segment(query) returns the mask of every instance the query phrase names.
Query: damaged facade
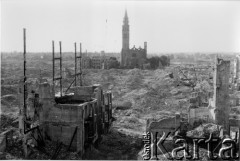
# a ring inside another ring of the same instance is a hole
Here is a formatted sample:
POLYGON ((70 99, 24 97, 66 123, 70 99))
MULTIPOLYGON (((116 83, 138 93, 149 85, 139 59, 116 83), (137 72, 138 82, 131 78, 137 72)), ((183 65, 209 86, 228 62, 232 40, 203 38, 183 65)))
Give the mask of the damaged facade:
POLYGON ((94 56, 91 58, 87 56, 84 56, 82 60, 82 62, 83 66, 82 64, 83 69, 105 69, 118 68, 119 66, 119 62, 118 62, 116 57, 99 56, 94 56))
MULTIPOLYGON (((234 117, 230 114, 230 112, 232 101, 237 101, 238 98, 230 98, 230 94, 229 90, 230 84, 229 80, 230 76, 230 61, 227 61, 222 59, 216 58, 215 63, 213 79, 214 92, 212 98, 209 98, 209 101, 208 106, 201 106, 201 100, 200 102, 197 95, 195 98, 190 98, 190 103, 195 103, 199 105, 197 106, 193 106, 193 104, 190 104, 189 109, 189 122, 192 126, 196 120, 202 119, 206 121, 207 122, 211 122, 216 124, 222 126, 225 132, 229 134, 230 130, 230 126, 234 126, 234 121, 230 118, 234 117)), ((240 121, 236 119, 236 121, 240 123, 240 121)))

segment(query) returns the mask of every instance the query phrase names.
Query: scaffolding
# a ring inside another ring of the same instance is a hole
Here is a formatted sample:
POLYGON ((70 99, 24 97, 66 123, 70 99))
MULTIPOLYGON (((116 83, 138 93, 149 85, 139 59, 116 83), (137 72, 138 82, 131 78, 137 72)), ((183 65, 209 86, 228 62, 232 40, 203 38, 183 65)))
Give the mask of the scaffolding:
POLYGON ((77 56, 76 43, 75 44, 75 86, 77 86, 77 80, 76 82, 77 76, 80 80, 80 86, 82 86, 82 69, 81 65, 82 55, 82 45, 80 42, 80 54, 81 55, 77 56), (78 72, 77 64, 78 58, 79 60, 79 70, 78 72))
POLYGON ((81 55, 77 56, 77 44, 75 41, 74 45, 75 53, 74 51, 75 56, 74 63, 75 61, 74 79, 67 89, 66 92, 67 94, 67 92, 71 87, 73 84, 74 82, 74 86, 77 86, 77 76, 80 80, 80 86, 82 86, 82 45, 80 42, 80 54, 81 55), (79 61, 79 70, 77 66, 78 62, 78 59, 79 61))
POLYGON ((22 141, 23 153, 27 159, 34 151, 33 148, 36 148, 50 156, 51 154, 51 159, 56 159, 60 153, 62 145, 68 145, 68 150, 73 149, 78 152, 82 157, 88 146, 96 145, 98 139, 109 130, 112 118, 112 97, 111 92, 106 92, 104 96, 103 95, 102 87, 98 84, 91 86, 83 86, 82 81, 82 45, 80 42, 80 56, 77 52, 77 43, 74 43, 75 51, 75 70, 74 79, 68 90, 74 83, 74 95, 64 95, 63 90, 62 79, 64 78, 62 74, 62 45, 60 40, 59 44, 60 50, 60 55, 55 55, 55 44, 52 40, 52 74, 53 88, 55 100, 49 99, 52 98, 51 91, 51 86, 48 81, 46 82, 42 82, 42 71, 40 68, 40 83, 36 91, 34 90, 29 91, 32 87, 27 84, 26 51, 26 29, 23 29, 23 73, 24 79, 20 81, 19 96, 19 103, 20 107, 19 118, 19 129, 22 141), (45 145, 45 139, 49 138, 54 141, 58 142, 56 149, 53 154, 46 152, 45 145), (55 91, 56 81, 60 81, 60 97, 55 97, 55 91), (86 94, 81 91, 87 91, 87 96, 91 96, 91 100, 85 99, 86 94), (59 133, 61 138, 57 137, 59 133), (80 78, 80 82, 76 81, 80 78), (104 97, 106 101, 104 103, 104 97), (56 63, 57 60, 59 64, 56 63))
POLYGON ((82 75, 81 66, 81 42, 80 45, 80 56, 77 56, 77 45, 75 41, 74 45, 75 49, 75 75, 74 76, 75 86, 77 86, 77 76, 79 78, 78 76, 80 76, 80 82, 80 86, 82 86, 81 75, 82 75), (79 63, 79 70, 78 72, 77 64, 78 58, 80 60, 79 63))
POLYGON ((55 81, 60 81, 60 95, 62 98, 63 93, 62 95, 62 51, 61 40, 59 43, 60 51, 60 55, 59 57, 55 57, 54 41, 52 41, 52 54, 53 58, 52 56, 53 66, 53 90, 55 94, 55 81), (55 76, 55 62, 56 60, 60 61, 60 68, 59 66, 60 70, 60 76, 56 77, 55 76))

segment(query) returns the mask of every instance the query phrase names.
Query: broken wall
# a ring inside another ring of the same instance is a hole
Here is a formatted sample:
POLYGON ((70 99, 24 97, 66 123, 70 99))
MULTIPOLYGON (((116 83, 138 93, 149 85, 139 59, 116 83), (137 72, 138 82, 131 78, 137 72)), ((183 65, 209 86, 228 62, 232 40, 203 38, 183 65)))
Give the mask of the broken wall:
POLYGON ((189 111, 189 123, 192 127, 194 124, 194 122, 199 121, 209 122, 211 117, 210 117, 209 113, 209 109, 206 107, 200 107, 196 108, 190 108, 189 111))
POLYGON ((213 80, 214 85, 214 89, 213 104, 216 109, 215 110, 215 116, 216 118, 215 123, 223 126, 225 130, 229 131, 229 114, 230 110, 229 99, 229 87, 230 67, 230 61, 226 61, 222 59, 220 59, 216 57, 216 59, 214 71, 214 82, 213 80))

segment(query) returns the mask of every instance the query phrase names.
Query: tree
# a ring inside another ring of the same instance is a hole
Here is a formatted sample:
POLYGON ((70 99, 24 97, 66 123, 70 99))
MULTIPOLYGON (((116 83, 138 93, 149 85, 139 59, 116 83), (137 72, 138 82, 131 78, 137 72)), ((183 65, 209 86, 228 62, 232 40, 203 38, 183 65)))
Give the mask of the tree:
POLYGON ((150 64, 151 69, 157 69, 159 65, 160 58, 156 56, 149 58, 148 60, 150 64))
POLYGON ((164 55, 160 57, 159 56, 155 56, 148 59, 148 61, 150 64, 151 69, 155 69, 159 68, 160 63, 162 67, 169 66, 170 64, 170 59, 166 56, 164 55))

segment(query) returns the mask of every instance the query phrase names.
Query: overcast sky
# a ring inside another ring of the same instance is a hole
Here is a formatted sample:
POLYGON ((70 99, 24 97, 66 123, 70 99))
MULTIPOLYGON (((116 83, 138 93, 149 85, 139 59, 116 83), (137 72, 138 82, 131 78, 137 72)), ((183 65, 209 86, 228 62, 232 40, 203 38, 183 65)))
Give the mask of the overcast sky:
POLYGON ((58 0, 1 0, 1 51, 23 51, 23 28, 27 28, 27 51, 39 52, 46 51, 51 51, 51 40, 62 41, 62 45, 63 51, 74 51, 74 42, 78 43, 82 42, 83 50, 93 51, 120 52, 122 47, 122 26, 125 9, 127 9, 130 27, 130 47, 137 46, 135 47, 143 46, 144 41, 148 41, 148 52, 240 52, 240 1, 157 1, 105 1, 58 0))

